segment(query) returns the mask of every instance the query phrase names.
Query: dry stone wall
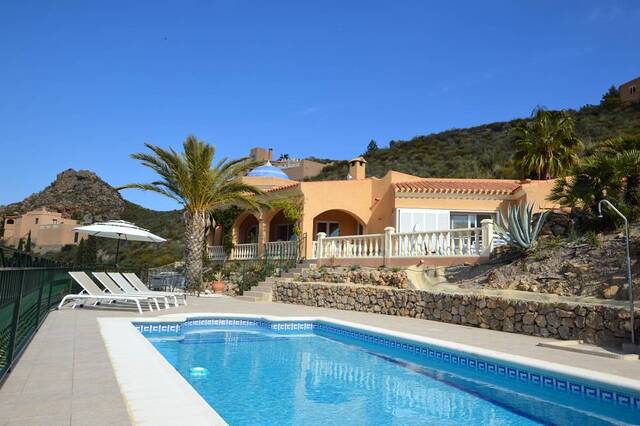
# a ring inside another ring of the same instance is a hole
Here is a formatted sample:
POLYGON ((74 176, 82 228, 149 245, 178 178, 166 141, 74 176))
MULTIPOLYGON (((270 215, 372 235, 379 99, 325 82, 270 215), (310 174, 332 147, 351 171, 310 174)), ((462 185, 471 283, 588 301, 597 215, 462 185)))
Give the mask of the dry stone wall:
MULTIPOLYGON (((352 285, 339 285, 285 281, 277 282, 273 289, 273 301, 304 305, 418 318, 536 336, 563 339, 582 339, 591 343, 612 343, 630 339, 629 310, 603 305, 580 304, 555 302, 535 302, 475 294, 434 293, 427 291, 352 285)), ((636 334, 640 334, 639 320, 636 324, 636 334)), ((640 311, 635 315, 640 318, 640 311)))
POLYGON ((406 272, 386 269, 361 268, 353 269, 349 267, 335 267, 331 268, 325 267, 320 268, 306 269, 297 276, 296 281, 305 282, 345 283, 349 283, 376 286, 387 286, 404 289, 409 287, 409 280, 406 272))

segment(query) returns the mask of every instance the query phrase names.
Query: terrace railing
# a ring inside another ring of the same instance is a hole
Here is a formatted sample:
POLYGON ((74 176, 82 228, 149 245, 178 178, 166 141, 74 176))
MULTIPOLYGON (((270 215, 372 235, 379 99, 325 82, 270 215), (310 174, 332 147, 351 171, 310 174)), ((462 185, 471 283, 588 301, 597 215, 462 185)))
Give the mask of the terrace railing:
POLYGON ((216 261, 254 260, 263 258, 266 259, 299 259, 306 258, 306 234, 302 234, 298 239, 290 241, 282 241, 266 242, 261 246, 257 243, 239 244, 235 245, 228 254, 223 246, 208 246, 208 253, 211 260, 216 261))
POLYGON ((208 249, 208 253, 211 260, 218 261, 223 261, 227 259, 227 254, 225 250, 224 246, 219 245, 217 246, 209 246, 208 249))
POLYGON ((329 258, 395 258, 418 257, 462 257, 489 256, 494 246, 493 227, 493 222, 489 219, 482 221, 482 228, 453 229, 433 231, 402 233, 396 233, 393 227, 385 228, 385 232, 381 234, 373 234, 333 237, 328 237, 323 233, 319 233, 313 245, 313 254, 316 259, 329 258))
POLYGON ((466 229, 457 229, 428 232, 420 232, 391 234, 391 251, 388 257, 414 257, 437 256, 479 256, 482 251, 481 244, 482 236, 480 228, 470 228, 466 229))
POLYGON ((322 239, 323 251, 323 257, 350 258, 382 257, 384 252, 384 234, 369 234, 367 235, 341 236, 339 237, 329 237, 322 239))
POLYGON ((264 248, 264 257, 271 259, 294 259, 298 258, 300 242, 296 240, 297 241, 283 241, 269 242, 265 243, 264 248))
POLYGON ((233 247, 230 258, 234 260, 245 260, 256 259, 258 256, 258 243, 247 243, 245 244, 238 244, 233 247))

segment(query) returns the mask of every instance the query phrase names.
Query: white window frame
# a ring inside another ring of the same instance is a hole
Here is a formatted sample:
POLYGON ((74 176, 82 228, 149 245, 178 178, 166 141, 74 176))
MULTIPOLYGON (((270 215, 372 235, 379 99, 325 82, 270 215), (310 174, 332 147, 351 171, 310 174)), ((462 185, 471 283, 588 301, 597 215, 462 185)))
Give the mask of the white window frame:
POLYGON ((405 233, 416 232, 424 232, 449 229, 450 225, 450 210, 436 209, 406 208, 398 208, 396 211, 396 219, 395 223, 397 232, 405 233), (402 215, 411 215, 411 229, 404 229, 402 222, 402 215), (435 229, 422 229, 424 228, 428 228, 427 219, 427 214, 434 218, 436 226, 435 229), (416 216, 419 216, 422 215, 422 226, 421 226, 415 222, 416 216))
POLYGON ((459 211, 455 210, 450 212, 450 227, 451 225, 451 216, 456 215, 468 215, 467 223, 467 227, 471 228, 475 227, 480 228, 482 223, 478 222, 477 216, 482 215, 489 215, 495 217, 494 222, 498 220, 500 216, 499 215, 499 210, 493 211, 459 211), (473 221, 475 224, 475 226, 471 226, 471 218, 474 217, 473 221))

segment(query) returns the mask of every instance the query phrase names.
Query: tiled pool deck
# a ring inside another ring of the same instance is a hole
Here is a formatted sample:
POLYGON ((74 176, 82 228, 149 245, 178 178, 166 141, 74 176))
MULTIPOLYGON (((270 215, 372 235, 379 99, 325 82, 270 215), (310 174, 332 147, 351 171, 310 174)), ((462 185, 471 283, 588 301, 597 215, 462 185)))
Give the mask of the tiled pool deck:
MULTIPOLYGON (((73 311, 67 308, 50 314, 21 359, 0 390, 0 425, 130 425, 129 417, 107 354, 96 319, 100 317, 141 317, 132 311, 78 309, 73 311)), ((285 316, 322 316, 489 349, 640 380, 640 361, 616 360, 540 347, 536 345, 546 339, 423 320, 274 303, 255 303, 226 298, 189 298, 189 306, 164 310, 161 314, 188 312, 199 312, 257 314, 285 316)), ((144 317, 155 316, 156 312, 145 312, 144 317)))

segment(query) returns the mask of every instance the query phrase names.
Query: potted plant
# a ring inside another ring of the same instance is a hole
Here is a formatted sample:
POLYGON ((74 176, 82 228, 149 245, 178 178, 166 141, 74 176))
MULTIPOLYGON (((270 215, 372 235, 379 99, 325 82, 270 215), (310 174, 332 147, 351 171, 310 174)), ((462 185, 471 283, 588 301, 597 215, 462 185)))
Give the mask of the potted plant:
POLYGON ((224 293, 224 289, 225 287, 224 283, 223 278, 224 277, 222 271, 219 271, 214 274, 213 278, 214 278, 211 284, 213 290, 215 294, 220 294, 224 293))

